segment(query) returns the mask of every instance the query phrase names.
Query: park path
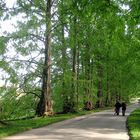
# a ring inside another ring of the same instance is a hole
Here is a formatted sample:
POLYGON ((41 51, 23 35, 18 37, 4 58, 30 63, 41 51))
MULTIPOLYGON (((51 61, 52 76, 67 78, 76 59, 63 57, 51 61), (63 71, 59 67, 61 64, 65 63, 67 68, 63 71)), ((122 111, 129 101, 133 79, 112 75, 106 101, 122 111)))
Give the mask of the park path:
POLYGON ((126 115, 127 116, 115 116, 113 110, 108 110, 88 115, 77 117, 73 119, 68 120, 61 122, 56 123, 45 127, 35 129, 25 132, 16 135, 1 139, 2 140, 129 140, 129 137, 127 133, 126 124, 126 120, 129 114, 140 105, 138 104, 133 104, 127 108, 126 115))

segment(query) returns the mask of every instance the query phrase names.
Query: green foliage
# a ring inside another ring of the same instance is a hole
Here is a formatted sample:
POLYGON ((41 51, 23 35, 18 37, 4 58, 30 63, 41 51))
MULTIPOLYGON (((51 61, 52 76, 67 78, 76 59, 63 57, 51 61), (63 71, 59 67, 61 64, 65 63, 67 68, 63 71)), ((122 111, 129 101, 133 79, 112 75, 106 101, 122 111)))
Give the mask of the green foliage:
POLYGON ((5 10, 6 4, 4 1, 5 0, 1 0, 0 5, 0 20, 1 18, 2 17, 5 10))
POLYGON ((35 112, 34 109, 35 111, 36 102, 35 102, 33 97, 35 96, 28 94, 30 95, 27 95, 23 92, 19 91, 21 90, 16 89, 16 87, 12 87, 8 88, 9 87, 1 89, 1 103, 0 101, 1 110, 0 119, 4 120, 7 119, 15 119, 23 117, 33 116, 35 112))
MULTIPOLYGON (((8 124, 4 126, 1 126, 0 124, 0 138, 10 135, 17 133, 22 132, 26 130, 31 130, 31 129, 40 127, 48 125, 54 123, 69 119, 74 118, 74 117, 88 114, 95 112, 97 112, 102 110, 104 109, 99 109, 101 110, 89 111, 82 111, 77 113, 61 114, 57 115, 57 114, 51 117, 47 117, 41 118, 43 117, 38 118, 26 119, 21 120, 9 121, 7 122, 8 124)), ((107 109, 106 107, 105 109, 107 109)))
POLYGON ((139 134, 140 130, 140 124, 139 126, 140 122, 140 108, 137 109, 131 113, 131 114, 128 118, 128 123, 127 121, 128 125, 129 132, 131 139, 132 140, 139 140, 140 138, 140 132, 139 134))
MULTIPOLYGON (((139 9, 138 0, 131 1, 127 0, 118 1, 110 0, 111 1, 103 0, 101 1, 97 0, 93 1, 89 0, 66 1, 62 0, 57 3, 54 3, 52 13, 52 26, 51 30, 52 34, 51 38, 52 40, 51 52, 52 57, 51 70, 51 82, 53 103, 55 112, 62 112, 68 110, 64 112, 69 112, 73 110, 82 110, 84 107, 84 103, 90 100, 93 104, 93 106, 96 106, 96 102, 100 101, 100 104, 105 105, 112 105, 117 100, 124 100, 129 102, 129 99, 134 96, 139 96, 140 66, 139 60, 140 56, 139 45, 140 47, 139 9), (123 9, 124 5, 128 6, 128 9, 123 9)), ((1 36, 0 39, 0 55, 2 55, 2 61, 0 61, 0 67, 4 73, 3 79, 7 84, 1 89, 2 101, 4 108, 4 112, 8 119, 13 109, 16 114, 13 118, 32 115, 35 111, 37 101, 40 99, 42 84, 42 76, 44 61, 46 61, 44 58, 45 41, 48 21, 46 18, 46 4, 44 0, 37 0, 31 1, 27 0, 17 0, 16 6, 8 12, 9 17, 19 16, 20 17, 15 26, 16 27, 15 32, 5 34, 5 37, 1 36), (18 91, 22 92, 24 94, 17 101, 18 91), (15 108, 16 104, 20 104, 18 108, 15 108), (15 54, 9 54, 11 51, 15 54), (10 106, 14 106, 11 109, 10 106)), ((5 12, 4 18, 7 14, 7 12, 5 12)), ((4 1, 0 6, 4 4, 4 1)))

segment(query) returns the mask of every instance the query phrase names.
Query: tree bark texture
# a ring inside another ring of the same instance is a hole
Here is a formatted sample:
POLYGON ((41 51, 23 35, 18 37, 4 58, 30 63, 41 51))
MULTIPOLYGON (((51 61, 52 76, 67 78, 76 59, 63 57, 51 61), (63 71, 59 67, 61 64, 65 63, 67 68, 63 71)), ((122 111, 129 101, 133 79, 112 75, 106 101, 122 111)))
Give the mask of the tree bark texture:
POLYGON ((46 0, 46 25, 45 42, 45 50, 44 55, 45 53, 45 58, 42 77, 42 91, 40 100, 37 107, 36 113, 38 116, 51 115, 53 114, 52 102, 51 97, 51 14, 52 0, 46 0))

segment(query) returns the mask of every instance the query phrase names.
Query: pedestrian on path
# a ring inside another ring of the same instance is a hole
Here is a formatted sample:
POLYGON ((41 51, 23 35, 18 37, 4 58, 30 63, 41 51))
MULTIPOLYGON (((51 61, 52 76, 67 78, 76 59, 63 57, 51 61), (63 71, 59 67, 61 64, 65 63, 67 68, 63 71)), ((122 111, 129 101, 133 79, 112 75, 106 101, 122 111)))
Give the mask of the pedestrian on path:
MULTIPOLYGON (((50 125, 40 128, 29 130, 29 131, 5 138, 1 139, 0 140, 61 140, 86 140, 84 139, 91 140, 121 140, 129 140, 128 131, 127 133, 126 124, 127 117, 116 117, 112 117, 113 112, 112 110, 108 110, 106 111, 99 112, 92 114, 78 117, 68 120, 62 121, 58 123, 50 125), (100 119, 103 118, 102 120, 100 119)), ((127 115, 131 115, 129 114, 138 107, 139 107, 139 104, 134 104, 132 105, 127 107, 127 115)))
POLYGON ((122 115, 125 116, 126 106, 125 102, 123 102, 121 106, 122 106, 122 115))
POLYGON ((120 109, 121 105, 119 101, 117 101, 115 105, 115 112, 118 116, 120 112, 120 109))

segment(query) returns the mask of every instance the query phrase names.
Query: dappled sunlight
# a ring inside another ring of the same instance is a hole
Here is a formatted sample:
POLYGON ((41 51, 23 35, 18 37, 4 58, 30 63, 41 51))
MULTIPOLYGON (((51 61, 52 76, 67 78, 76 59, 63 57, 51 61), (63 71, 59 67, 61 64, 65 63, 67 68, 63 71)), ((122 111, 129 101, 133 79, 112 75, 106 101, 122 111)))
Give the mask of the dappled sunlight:
POLYGON ((3 140, 129 140, 128 134, 132 134, 130 130, 135 130, 137 125, 139 125, 139 120, 135 120, 140 115, 135 113, 132 119, 130 113, 138 107, 137 101, 140 103, 140 23, 139 19, 140 7, 140 0, 0 0, 0 139, 3 140), (131 123, 134 127, 129 127, 129 118, 131 118, 131 123))
POLYGON ((87 115, 81 116, 61 122, 56 123, 48 126, 36 129, 31 130, 20 134, 2 139, 0 140, 86 140, 84 139, 91 140, 129 140, 129 136, 127 135, 126 124, 126 120, 132 110, 134 110, 137 106, 138 108, 138 104, 136 104, 130 106, 128 110, 127 108, 126 116, 123 116, 122 117, 121 112, 119 116, 115 116, 113 110, 113 109, 96 113, 87 115))
POLYGON ((129 138, 128 134, 127 136, 126 124, 125 124, 127 117, 132 110, 137 107, 137 105, 133 105, 130 109, 127 110, 126 115, 127 116, 123 116, 122 117, 121 112, 119 116, 115 116, 113 113, 113 109, 111 110, 104 111, 93 114, 77 117, 73 119, 68 120, 61 122, 56 123, 45 127, 31 130, 30 131, 3 139, 1 140, 86 140, 84 139, 91 140, 128 140, 129 138))
POLYGON ((35 133, 29 134, 29 133, 27 134, 26 132, 26 137, 24 134, 19 136, 17 134, 17 136, 6 139, 4 140, 29 140, 30 137, 30 140, 56 140, 54 139, 59 140, 85 140, 83 139, 94 140, 92 139, 99 140, 97 139, 102 140, 104 139, 109 140, 127 140, 128 138, 128 137, 124 132, 116 133, 112 133, 110 132, 114 131, 116 130, 105 128, 107 129, 103 129, 104 132, 109 132, 111 133, 102 133, 102 131, 101 129, 97 129, 93 130, 95 131, 94 133, 92 129, 90 130, 85 130, 78 128, 79 129, 70 128, 72 129, 68 128, 70 129, 60 129, 56 130, 56 129, 51 131, 47 130, 45 133, 45 131, 42 133, 35 133))

